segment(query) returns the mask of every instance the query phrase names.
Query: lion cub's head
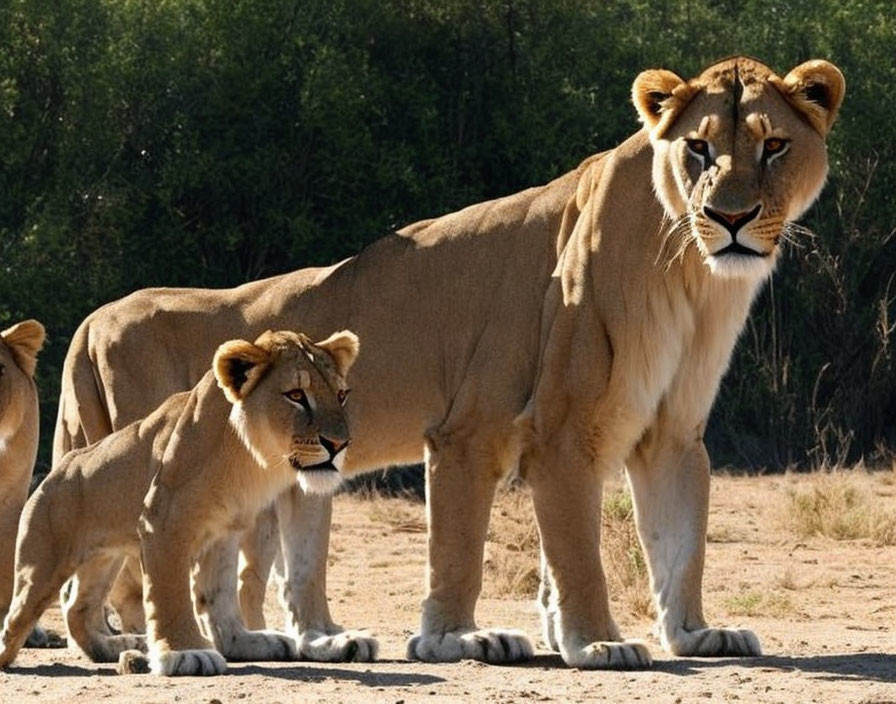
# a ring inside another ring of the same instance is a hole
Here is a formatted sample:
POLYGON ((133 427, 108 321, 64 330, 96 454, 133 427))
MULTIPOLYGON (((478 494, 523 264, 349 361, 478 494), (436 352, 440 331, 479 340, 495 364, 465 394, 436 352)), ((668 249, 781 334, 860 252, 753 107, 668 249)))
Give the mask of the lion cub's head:
POLYGON ((18 430, 28 407, 36 403, 36 392, 33 380, 37 355, 43 344, 45 337, 44 327, 36 320, 26 320, 0 332, 0 451, 8 438, 18 430))
POLYGON ((800 216, 816 198, 828 174, 825 138, 833 124, 846 89, 842 73, 830 63, 818 60, 802 63, 781 79, 759 61, 737 56, 709 67, 698 77, 688 82, 666 70, 648 70, 639 75, 633 86, 633 100, 654 146, 653 185, 669 216, 688 225, 687 233, 697 244, 704 259, 714 274, 730 277, 763 277, 770 273, 777 258, 781 238, 787 234, 788 224, 800 216))
POLYGON ((300 333, 267 331, 252 343, 242 340, 232 340, 221 345, 215 354, 213 368, 218 383, 233 406, 230 419, 248 449, 262 465, 268 467, 288 463, 297 473, 299 483, 305 491, 327 493, 339 486, 346 447, 350 438, 344 407, 349 391, 345 378, 358 353, 358 338, 349 331, 338 332, 316 344, 300 333))

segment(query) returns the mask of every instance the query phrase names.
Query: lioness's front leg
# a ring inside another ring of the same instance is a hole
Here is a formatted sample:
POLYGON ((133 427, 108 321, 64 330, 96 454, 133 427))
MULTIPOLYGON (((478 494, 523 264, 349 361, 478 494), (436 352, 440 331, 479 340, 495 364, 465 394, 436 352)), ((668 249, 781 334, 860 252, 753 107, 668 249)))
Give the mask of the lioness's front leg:
POLYGON ((218 651, 229 660, 254 661, 288 661, 297 659, 296 645, 286 634, 271 630, 247 630, 240 618, 237 596, 237 571, 239 534, 232 534, 210 546, 199 562, 198 568, 195 572, 193 585, 195 609, 207 636, 212 639, 218 651))
POLYGON ((243 621, 247 628, 260 631, 266 627, 264 604, 269 576, 279 550, 279 537, 277 517, 273 506, 269 506, 257 515, 254 525, 243 533, 240 543, 240 551, 242 558, 239 563, 238 584, 240 611, 243 621))
POLYGON ((427 439, 427 507, 429 530, 428 594, 423 603, 421 632, 408 642, 408 658, 443 662, 472 659, 498 664, 521 661, 532 657, 534 647, 529 637, 520 630, 496 629, 477 630, 474 618, 475 605, 481 589, 483 552, 490 511, 500 471, 498 460, 488 452, 488 444, 472 438, 430 432, 427 439))
MULTIPOLYGON (((584 669, 641 668, 649 666, 652 661, 645 645, 638 641, 622 641, 610 613, 606 581, 600 558, 600 517, 602 490, 602 477, 594 462, 580 446, 580 439, 554 437, 550 448, 540 450, 527 462, 526 477, 531 487, 543 554, 542 579, 548 579, 540 594, 546 640, 550 646, 558 648, 566 664, 584 669), (554 460, 550 464, 544 460, 545 454, 551 454, 554 460)), ((566 430, 558 435, 569 435, 572 431, 566 430)))
POLYGON ((284 569, 284 579, 280 594, 282 604, 286 610, 287 632, 296 640, 300 658, 315 661, 370 661, 376 659, 379 643, 364 630, 344 630, 332 621, 328 607, 326 591, 326 574, 332 507, 332 497, 318 494, 305 494, 297 485, 279 496, 275 503, 284 569))
POLYGON ((657 608, 659 637, 664 648, 677 655, 702 656, 753 656, 761 654, 760 644, 754 633, 748 630, 708 628, 703 616, 702 587, 709 494, 710 464, 702 439, 693 435, 689 438, 655 433, 648 433, 627 462, 628 477, 632 491, 638 532, 647 557, 652 589, 657 608))

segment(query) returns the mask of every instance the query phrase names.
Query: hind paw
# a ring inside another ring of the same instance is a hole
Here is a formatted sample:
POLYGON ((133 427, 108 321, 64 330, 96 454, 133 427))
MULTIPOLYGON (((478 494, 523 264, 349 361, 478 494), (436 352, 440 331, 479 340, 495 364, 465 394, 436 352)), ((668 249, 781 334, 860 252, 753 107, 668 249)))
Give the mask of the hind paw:
POLYGON ((465 659, 471 659, 494 664, 505 664, 519 662, 530 659, 533 655, 534 649, 532 642, 528 635, 522 631, 509 629, 484 629, 467 632, 450 632, 434 635, 417 635, 409 640, 407 650, 408 658, 430 662, 453 662, 465 659))
POLYGON ((728 629, 707 628, 690 631, 678 628, 673 637, 664 642, 664 646, 674 654, 681 656, 712 657, 747 657, 758 656, 762 654, 760 642, 757 637, 752 631, 744 629, 728 629))
POLYGON ((299 652, 302 659, 321 662, 367 662, 376 660, 378 650, 378 641, 363 630, 347 630, 331 634, 316 630, 308 630, 301 633, 297 639, 299 652))
POLYGON ((166 676, 207 676, 223 674, 228 668, 224 658, 218 651, 210 649, 195 649, 197 650, 165 651, 151 654, 149 661, 150 671, 154 674, 166 676))
POLYGON ((561 653, 565 663, 571 667, 583 669, 616 669, 620 670, 649 668, 653 662, 647 647, 643 642, 635 640, 629 641, 602 641, 594 642, 580 648, 561 648, 561 653))

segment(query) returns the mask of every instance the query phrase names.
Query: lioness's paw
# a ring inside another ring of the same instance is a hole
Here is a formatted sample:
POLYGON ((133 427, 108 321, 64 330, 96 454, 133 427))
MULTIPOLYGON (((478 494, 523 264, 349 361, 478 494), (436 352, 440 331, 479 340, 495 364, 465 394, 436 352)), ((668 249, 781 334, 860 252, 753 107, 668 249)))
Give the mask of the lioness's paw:
POLYGON ((153 674, 167 676, 184 676, 197 675, 206 676, 222 674, 226 671, 227 667, 226 661, 218 651, 209 649, 195 649, 197 650, 167 651, 151 654, 149 660, 150 670, 153 674))
POLYGON ((760 642, 757 637, 752 631, 744 629, 725 629, 707 628, 691 631, 680 629, 669 639, 667 647, 673 654, 681 656, 712 657, 723 657, 728 656, 745 657, 758 656, 762 654, 760 642))
POLYGON ((581 648, 563 649, 561 651, 564 661, 568 666, 583 669, 644 669, 650 667, 652 663, 652 659, 646 645, 640 640, 623 641, 593 642, 581 648))
POLYGON ((232 634, 229 638, 221 639, 227 642, 217 643, 220 653, 229 660, 240 661, 292 661, 298 659, 298 652, 294 640, 284 633, 272 630, 262 631, 244 631, 232 634))
POLYGON ((461 633, 455 632, 433 635, 416 635, 408 641, 407 654, 408 658, 430 662, 454 662, 463 659, 471 659, 496 664, 505 664, 523 661, 532 658, 534 651, 533 643, 527 634, 519 630, 497 629, 486 629, 461 633))
POLYGON ((129 650, 119 653, 117 672, 122 675, 133 674, 145 674, 150 672, 150 666, 149 659, 145 652, 138 650, 129 650))
POLYGON ((363 630, 347 630, 333 634, 329 634, 322 631, 309 630, 300 634, 297 639, 298 648, 301 659, 322 662, 368 662, 376 659, 378 652, 378 641, 363 630))

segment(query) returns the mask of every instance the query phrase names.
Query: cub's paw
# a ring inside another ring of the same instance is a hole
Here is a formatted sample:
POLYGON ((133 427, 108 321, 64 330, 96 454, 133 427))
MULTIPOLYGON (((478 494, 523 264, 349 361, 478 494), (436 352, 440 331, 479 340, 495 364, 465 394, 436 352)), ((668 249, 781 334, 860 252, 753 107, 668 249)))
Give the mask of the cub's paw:
POLYGON ((637 640, 617 641, 594 642, 579 648, 561 648, 561 653, 564 661, 568 666, 583 669, 642 669, 649 668, 652 663, 652 658, 645 643, 637 640))
POLYGON ((761 656, 762 652, 760 643, 757 637, 752 631, 744 629, 725 629, 708 628, 689 631, 680 628, 668 642, 667 649, 679 656, 714 657, 724 657, 728 656, 741 657, 761 656))
POLYGON ((246 630, 221 639, 223 642, 216 643, 221 654, 229 660, 240 661, 292 661, 298 659, 298 652, 294 640, 285 634, 274 630, 252 631, 246 630))
POLYGON ((223 674, 227 669, 226 661, 218 651, 210 649, 195 649, 197 650, 164 651, 151 654, 149 660, 150 670, 152 674, 167 676, 190 676, 194 675, 207 676, 223 674))
POLYGON ((408 643, 407 658, 431 662, 454 662, 463 659, 471 659, 494 664, 507 664, 529 660, 534 655, 534 647, 528 635, 522 631, 509 629, 485 629, 475 631, 413 636, 408 643))
POLYGON ((46 630, 39 626, 35 626, 27 637, 23 647, 28 648, 63 648, 67 647, 67 642, 66 638, 53 631, 46 630))
POLYGON ((134 634, 129 633, 110 636, 95 636, 90 643, 85 644, 82 649, 93 662, 102 663, 120 662, 121 654, 127 651, 136 651, 145 653, 147 649, 146 635, 140 634, 134 634))
POLYGON ((347 630, 331 634, 317 630, 308 630, 301 633, 297 638, 297 644, 301 659, 322 662, 368 662, 376 660, 378 652, 378 641, 363 630, 347 630))

